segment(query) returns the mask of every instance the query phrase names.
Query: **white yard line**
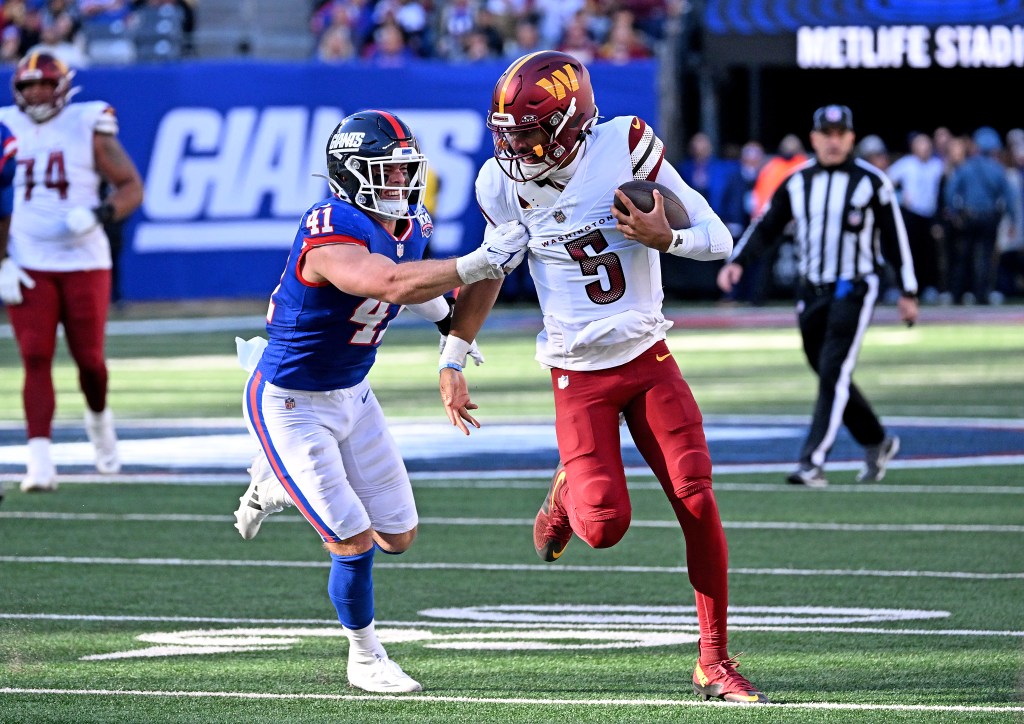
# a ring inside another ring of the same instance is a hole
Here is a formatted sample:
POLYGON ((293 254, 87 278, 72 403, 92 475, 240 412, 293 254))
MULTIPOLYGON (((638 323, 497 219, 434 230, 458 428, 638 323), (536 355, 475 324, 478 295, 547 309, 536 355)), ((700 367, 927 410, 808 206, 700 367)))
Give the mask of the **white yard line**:
MULTIPOLYGON (((723 521, 724 527, 734 529, 761 530, 916 533, 925 532, 953 533, 1024 533, 1024 525, 956 524, 904 524, 812 523, 785 521, 723 521)), ((189 522, 223 524, 234 521, 232 515, 169 514, 137 514, 73 513, 22 511, 0 512, 0 519, 125 522, 189 522)), ((456 518, 422 517, 420 524, 444 526, 495 526, 528 527, 533 525, 533 519, 460 517, 456 518)), ((633 519, 630 527, 676 529, 679 524, 673 520, 641 520, 633 519)), ((305 519, 295 514, 284 514, 268 520, 272 523, 305 523, 305 519)))
MULTIPOLYGON (((0 563, 27 564, 155 566, 217 567, 325 568, 331 566, 329 561, 152 558, 49 556, 0 556, 0 563)), ((562 574, 569 572, 595 573, 687 574, 686 566, 585 566, 533 564, 487 564, 465 563, 404 563, 377 560, 375 568, 414 570, 451 570, 517 572, 540 572, 562 574)), ((1024 572, 989 573, 953 571, 838 569, 750 568, 730 568, 730 575, 781 576, 871 577, 890 578, 927 578, 981 580, 1024 580, 1024 572)))
MULTIPOLYGON (((749 705, 718 702, 708 703, 693 699, 580 699, 443 696, 418 694, 385 695, 377 694, 322 694, 300 693, 289 694, 253 692, 129 690, 38 688, 1 687, 0 694, 133 697, 202 698, 274 700, 375 701, 386 701, 393 704, 447 703, 558 706, 624 707, 650 706, 659 707, 674 706, 709 707, 749 707, 749 705)), ((796 709, 846 711, 896 711, 919 712, 995 713, 1024 712, 1024 706, 915 705, 885 704, 852 704, 817 702, 804 703, 764 704, 756 708, 796 709)))

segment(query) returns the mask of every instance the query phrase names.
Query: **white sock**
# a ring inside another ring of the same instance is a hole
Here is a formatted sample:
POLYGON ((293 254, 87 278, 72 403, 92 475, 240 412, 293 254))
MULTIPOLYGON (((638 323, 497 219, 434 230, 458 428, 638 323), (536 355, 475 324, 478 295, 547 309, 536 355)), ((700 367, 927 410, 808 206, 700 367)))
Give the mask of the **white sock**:
POLYGON ((52 467, 51 452, 51 439, 46 437, 36 437, 29 439, 27 444, 29 460, 29 467, 43 469, 52 467))
POLYGON ((349 663, 360 664, 372 664, 379 658, 387 658, 387 654, 379 641, 375 631, 375 622, 371 621, 369 625, 361 629, 355 630, 345 628, 343 629, 349 641, 349 663))

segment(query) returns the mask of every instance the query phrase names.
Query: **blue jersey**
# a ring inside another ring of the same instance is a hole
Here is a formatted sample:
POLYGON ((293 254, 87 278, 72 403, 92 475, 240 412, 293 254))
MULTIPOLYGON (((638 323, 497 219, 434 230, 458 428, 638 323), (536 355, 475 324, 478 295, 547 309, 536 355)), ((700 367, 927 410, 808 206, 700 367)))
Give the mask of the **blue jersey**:
POLYGON ((13 182, 17 164, 15 158, 17 147, 16 138, 6 124, 0 122, 0 217, 10 216, 13 210, 14 194, 13 182))
POLYGON ((397 262, 420 260, 434 227, 428 213, 422 206, 412 221, 399 221, 394 237, 377 221, 349 203, 333 196, 309 208, 302 218, 281 281, 272 294, 267 319, 268 343, 257 368, 267 382, 287 389, 323 391, 352 387, 364 379, 374 362, 377 349, 389 324, 399 313, 401 306, 343 292, 328 282, 310 283, 301 277, 302 259, 309 249, 330 244, 355 244, 397 262))

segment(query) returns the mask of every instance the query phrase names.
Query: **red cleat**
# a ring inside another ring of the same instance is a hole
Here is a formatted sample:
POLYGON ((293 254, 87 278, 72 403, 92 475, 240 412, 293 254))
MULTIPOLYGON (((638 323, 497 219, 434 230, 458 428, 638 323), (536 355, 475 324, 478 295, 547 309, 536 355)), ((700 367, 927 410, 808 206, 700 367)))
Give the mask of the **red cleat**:
POLYGON ((572 536, 572 530, 566 513, 560 503, 560 493, 566 477, 564 466, 560 462, 554 474, 549 492, 535 519, 533 536, 536 552, 543 561, 552 562, 560 557, 572 536))
POLYGON ((693 691, 706 701, 712 698, 717 698, 729 702, 749 704, 760 704, 769 703, 769 699, 750 682, 736 671, 738 664, 735 656, 703 667, 698 659, 693 676, 693 691))

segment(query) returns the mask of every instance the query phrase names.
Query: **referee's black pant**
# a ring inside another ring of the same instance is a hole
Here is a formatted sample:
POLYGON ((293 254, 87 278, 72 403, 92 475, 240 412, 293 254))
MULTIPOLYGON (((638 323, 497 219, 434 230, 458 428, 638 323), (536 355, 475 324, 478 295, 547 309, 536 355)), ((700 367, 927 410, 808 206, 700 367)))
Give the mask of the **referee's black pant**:
POLYGON ((845 425, 855 440, 863 446, 878 445, 884 440, 885 431, 868 402, 852 381, 856 361, 878 297, 879 281, 877 275, 869 275, 854 281, 841 281, 835 284, 817 286, 802 284, 797 311, 805 356, 819 379, 817 398, 810 428, 801 452, 801 463, 822 466, 835 442, 840 425, 845 425))

